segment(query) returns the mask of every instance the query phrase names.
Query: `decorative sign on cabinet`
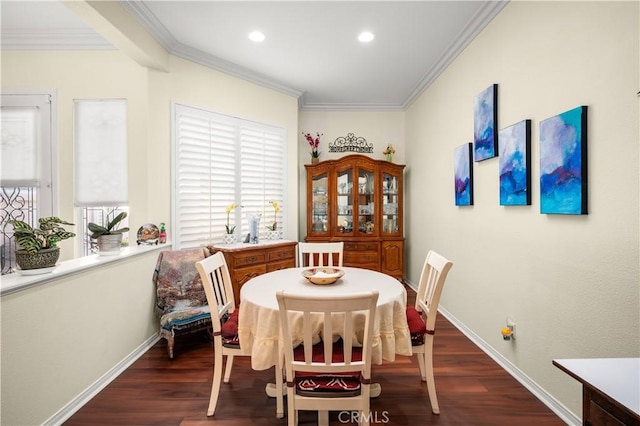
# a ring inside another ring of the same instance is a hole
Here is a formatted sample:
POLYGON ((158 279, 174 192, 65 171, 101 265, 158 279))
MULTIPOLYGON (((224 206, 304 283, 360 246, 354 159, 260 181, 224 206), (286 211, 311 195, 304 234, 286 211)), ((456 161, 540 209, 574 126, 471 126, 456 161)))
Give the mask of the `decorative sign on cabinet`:
POLYGON ((404 281, 403 184, 403 172, 405 166, 357 154, 305 166, 307 173, 307 233, 305 241, 311 242, 344 241, 344 266, 362 267, 382 272, 404 281))

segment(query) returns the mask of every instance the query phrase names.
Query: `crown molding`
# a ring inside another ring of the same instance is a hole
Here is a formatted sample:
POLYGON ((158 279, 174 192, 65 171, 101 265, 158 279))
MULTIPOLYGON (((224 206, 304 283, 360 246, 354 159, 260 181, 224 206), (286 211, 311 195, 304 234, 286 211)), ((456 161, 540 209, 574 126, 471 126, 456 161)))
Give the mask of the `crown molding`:
POLYGON ((454 40, 422 78, 416 85, 402 105, 405 110, 438 78, 455 59, 475 38, 491 21, 508 4, 510 0, 501 0, 497 1, 485 1, 482 6, 473 16, 454 40))
MULTIPOLYGON (((509 2, 509 0, 486 1, 431 68, 425 74, 408 95, 404 102, 397 104, 350 103, 346 104, 320 103, 309 103, 305 101, 304 92, 261 74, 180 43, 155 16, 143 2, 127 0, 119 2, 170 54, 297 98, 299 111, 404 111, 438 78, 455 59, 509 2)), ((3 29, 1 44, 3 50, 115 50, 114 46, 91 30, 29 31, 3 29)))
POLYGON ((92 30, 78 29, 50 30, 45 31, 36 29, 26 30, 2 29, 1 46, 2 50, 116 50, 114 46, 92 30))
POLYGON ((185 45, 177 41, 161 22, 157 19, 145 4, 141 2, 131 1, 125 1, 121 4, 142 25, 149 31, 152 35, 170 54, 234 76, 262 86, 300 99, 302 92, 273 79, 230 62, 185 45))

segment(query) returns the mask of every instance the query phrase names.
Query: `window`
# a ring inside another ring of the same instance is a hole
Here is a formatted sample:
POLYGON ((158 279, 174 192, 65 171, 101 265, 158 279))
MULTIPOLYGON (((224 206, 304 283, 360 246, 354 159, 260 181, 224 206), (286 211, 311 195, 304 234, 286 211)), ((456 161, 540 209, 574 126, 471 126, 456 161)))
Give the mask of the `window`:
MULTIPOLYGON (((84 234, 79 250, 82 257, 96 251, 87 228, 89 221, 104 225, 122 211, 128 211, 127 144, 127 105, 124 99, 100 99, 98 100, 75 100, 74 105, 75 160, 75 203, 80 209, 79 216, 82 220, 77 229, 84 234)), ((128 226, 123 221, 121 227, 128 226)))
MULTIPOLYGON (((242 207, 233 211, 230 218, 230 226, 236 226, 236 235, 243 236, 250 232, 245 213, 261 213, 260 238, 266 238, 267 226, 274 222, 274 210, 269 201, 276 201, 283 206, 286 192, 285 156, 286 150, 286 129, 228 116, 175 103, 173 109, 173 157, 172 180, 174 187, 172 192, 173 218, 173 243, 177 249, 201 246, 222 241, 227 219, 225 211, 228 205, 235 202, 240 203, 242 207)), ((281 210, 276 219, 280 227, 284 226, 284 215, 281 210)))
POLYGON ((12 225, 7 224, 9 220, 22 220, 36 227, 38 217, 52 216, 55 211, 54 201, 56 197, 56 150, 54 124, 55 120, 55 96, 54 92, 38 93, 14 93, 2 92, 0 103, 0 125, 2 131, 0 157, 0 202, 2 206, 0 252, 0 257, 2 274, 12 272, 15 267, 15 244, 12 225))

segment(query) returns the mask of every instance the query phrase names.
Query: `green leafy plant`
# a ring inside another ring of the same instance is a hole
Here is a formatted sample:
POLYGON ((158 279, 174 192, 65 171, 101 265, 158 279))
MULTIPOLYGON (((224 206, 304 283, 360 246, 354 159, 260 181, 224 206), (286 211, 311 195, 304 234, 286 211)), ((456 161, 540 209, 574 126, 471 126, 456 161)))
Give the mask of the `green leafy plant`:
POLYGON ((99 225, 92 222, 88 223, 88 230, 92 233, 90 237, 93 239, 96 239, 101 236, 104 235, 120 234, 129 231, 129 227, 117 228, 117 227, 123 219, 127 217, 127 212, 121 212, 112 220, 104 225, 99 225))
POLYGON ((33 228, 26 222, 15 220, 8 221, 13 227, 14 237, 18 245, 30 254, 34 254, 41 250, 56 247, 57 242, 73 237, 77 234, 66 230, 60 225, 74 225, 73 223, 67 222, 57 217, 44 217, 39 219, 39 228, 33 228))

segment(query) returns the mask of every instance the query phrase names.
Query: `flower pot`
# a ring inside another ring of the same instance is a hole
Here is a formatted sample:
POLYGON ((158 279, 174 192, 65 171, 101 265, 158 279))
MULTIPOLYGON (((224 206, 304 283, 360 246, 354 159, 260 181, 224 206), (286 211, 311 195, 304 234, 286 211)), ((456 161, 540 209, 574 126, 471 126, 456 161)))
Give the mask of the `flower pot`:
POLYGON ((319 157, 312 157, 311 160, 311 164, 315 164, 319 163, 319 157))
POLYGON ((236 243, 236 237, 235 233, 230 234, 226 233, 224 234, 223 235, 223 244, 232 244, 236 243))
POLYGON ((15 250, 16 262, 21 269, 24 270, 36 269, 54 267, 59 258, 60 254, 60 247, 52 247, 54 248, 43 249, 34 254, 30 254, 25 250, 15 250))
POLYGON ((278 230, 268 230, 267 233, 267 239, 270 240, 275 240, 279 239, 280 231, 278 230))
POLYGON ((98 248, 100 254, 119 254, 122 244, 122 233, 102 235, 97 238, 98 248))

